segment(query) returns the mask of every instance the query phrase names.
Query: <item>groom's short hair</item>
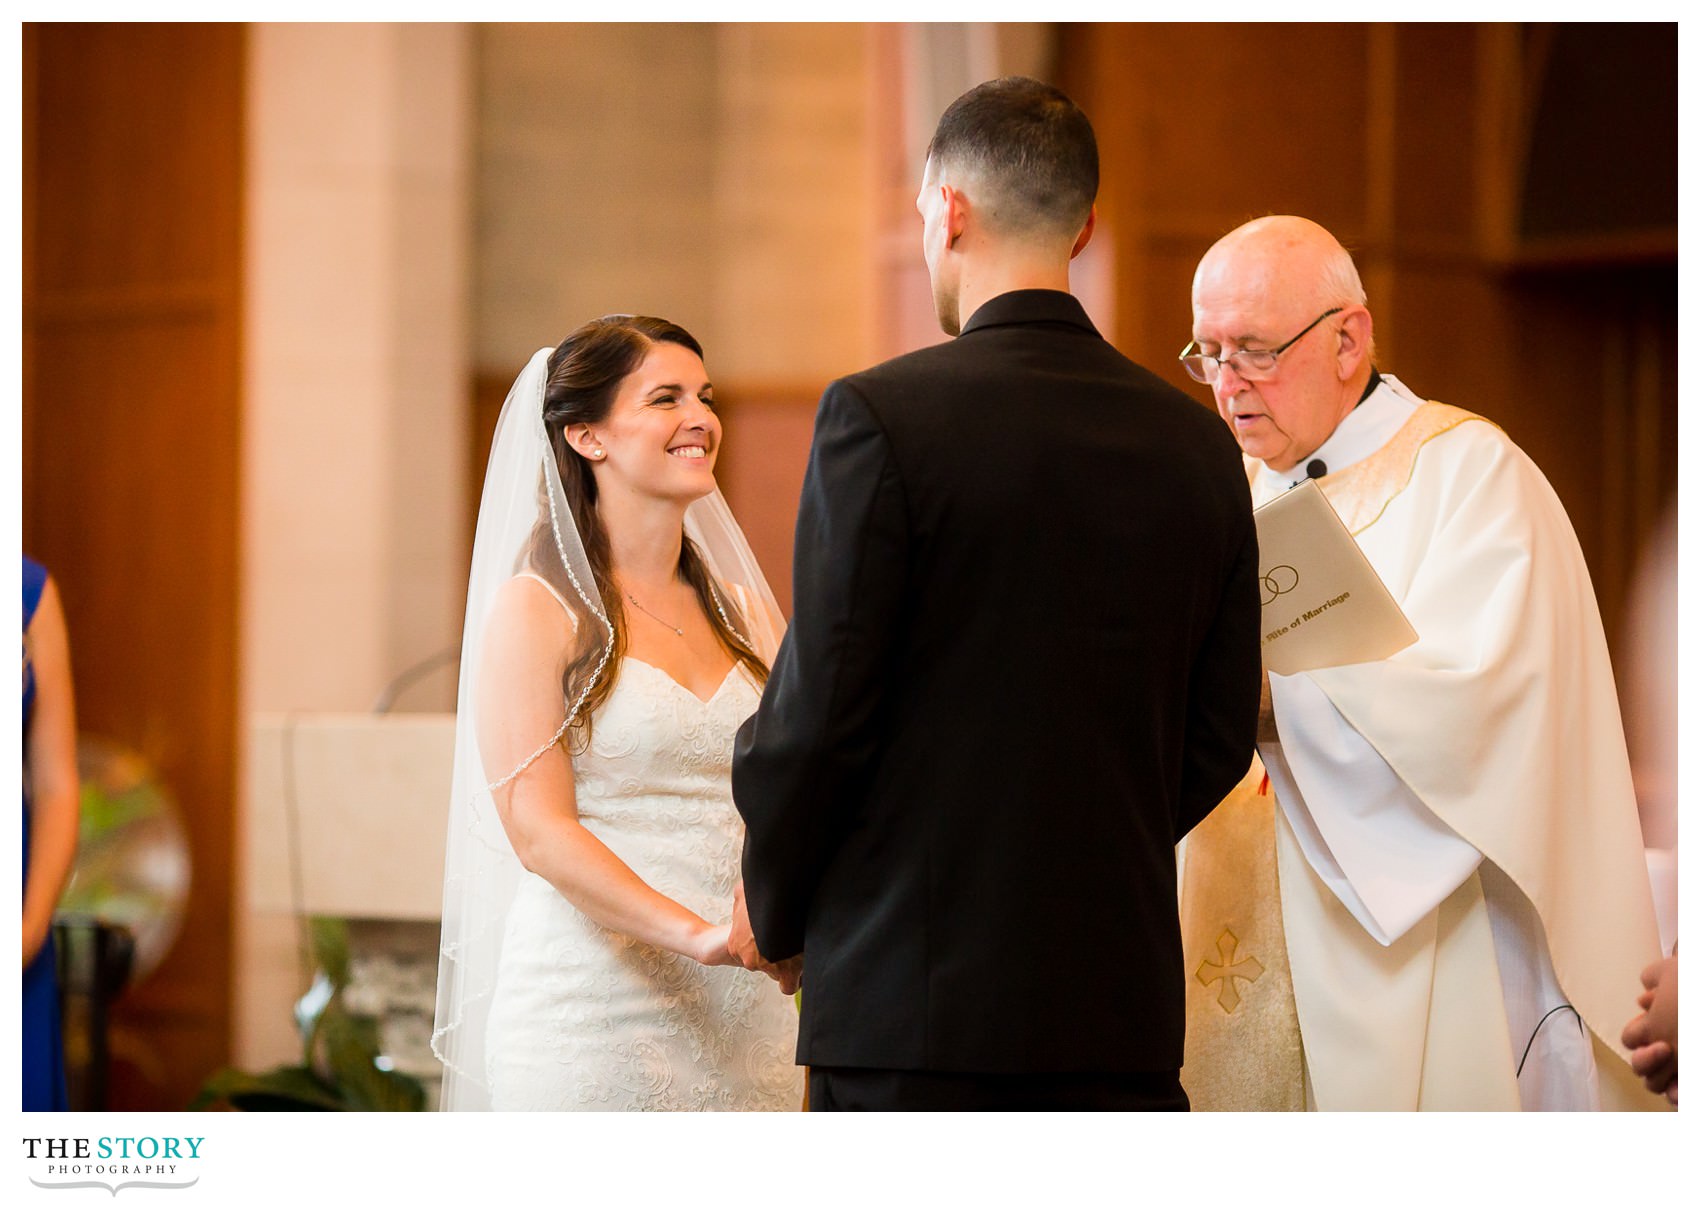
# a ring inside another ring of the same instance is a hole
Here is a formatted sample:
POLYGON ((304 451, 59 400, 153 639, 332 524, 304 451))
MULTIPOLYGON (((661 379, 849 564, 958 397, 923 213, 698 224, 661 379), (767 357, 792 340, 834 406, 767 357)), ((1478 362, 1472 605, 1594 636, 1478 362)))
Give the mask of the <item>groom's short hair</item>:
POLYGON ((1086 116, 1062 90, 1028 77, 1011 76, 983 83, 957 98, 942 115, 928 149, 929 172, 976 179, 987 191, 988 219, 994 228, 1011 233, 1042 233, 1072 238, 1085 223, 1097 193, 1100 166, 1094 132, 1086 116))

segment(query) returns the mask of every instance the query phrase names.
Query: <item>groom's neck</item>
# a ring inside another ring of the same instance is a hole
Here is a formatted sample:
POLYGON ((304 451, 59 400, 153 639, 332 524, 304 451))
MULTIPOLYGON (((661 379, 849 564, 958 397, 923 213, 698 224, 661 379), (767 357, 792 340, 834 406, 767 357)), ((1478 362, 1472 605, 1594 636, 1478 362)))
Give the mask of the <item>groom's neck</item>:
POLYGON ((960 319, 963 324, 987 301, 1012 291, 1038 289, 1054 290, 1066 293, 1070 290, 1068 261, 1053 254, 1020 248, 994 250, 987 249, 963 267, 958 297, 960 319))

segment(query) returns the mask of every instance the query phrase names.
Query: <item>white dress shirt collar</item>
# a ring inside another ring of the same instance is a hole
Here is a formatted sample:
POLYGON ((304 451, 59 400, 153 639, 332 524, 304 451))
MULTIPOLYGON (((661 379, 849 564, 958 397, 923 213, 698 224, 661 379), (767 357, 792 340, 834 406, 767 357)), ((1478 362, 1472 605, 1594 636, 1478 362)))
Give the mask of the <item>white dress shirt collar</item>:
POLYGON ((1377 387, 1340 422, 1327 440, 1308 457, 1286 471, 1277 472, 1264 465, 1259 465, 1260 499, 1283 492, 1310 478, 1307 466, 1320 458, 1330 474, 1342 471, 1378 450, 1402 427, 1422 401, 1394 377, 1383 374, 1377 387))

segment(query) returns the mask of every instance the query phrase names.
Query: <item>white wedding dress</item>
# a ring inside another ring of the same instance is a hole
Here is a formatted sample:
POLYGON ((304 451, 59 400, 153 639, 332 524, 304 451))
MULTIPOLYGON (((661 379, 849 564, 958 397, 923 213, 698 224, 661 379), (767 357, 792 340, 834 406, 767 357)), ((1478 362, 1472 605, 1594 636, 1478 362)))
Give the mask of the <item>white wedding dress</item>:
MULTIPOLYGON (((494 1110, 799 1110, 805 1072, 794 1064, 797 1030, 796 1006, 770 977, 733 966, 710 967, 599 927, 542 878, 525 872, 509 913, 486 1040, 491 1103, 494 1110)), ((653 666, 628 656, 621 663, 616 686, 594 717, 590 749, 573 757, 579 819, 649 885, 713 923, 730 921, 744 826, 731 801, 730 774, 735 731, 756 707, 760 693, 740 663, 706 702, 653 666)))

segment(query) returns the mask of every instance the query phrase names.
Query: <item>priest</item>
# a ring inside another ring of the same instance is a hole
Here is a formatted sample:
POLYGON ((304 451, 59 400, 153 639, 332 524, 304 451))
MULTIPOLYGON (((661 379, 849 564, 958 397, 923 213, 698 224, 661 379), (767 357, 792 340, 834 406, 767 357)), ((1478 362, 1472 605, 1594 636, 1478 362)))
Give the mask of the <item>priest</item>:
POLYGON ((1186 844, 1180 894, 1189 991, 1186 1084, 1195 1108, 1430 1109, 1582 1109, 1646 1105, 1619 1040, 1646 957, 1658 955, 1658 939, 1613 677, 1588 572, 1564 508, 1537 466, 1489 419, 1421 397, 1374 365, 1373 322, 1352 257, 1327 230, 1304 218, 1274 215, 1243 225, 1214 244, 1193 277, 1193 339, 1181 359, 1193 377, 1212 386, 1218 410, 1242 447, 1256 504, 1315 479, 1411 622, 1419 639, 1388 659, 1267 677, 1258 765, 1186 844))

